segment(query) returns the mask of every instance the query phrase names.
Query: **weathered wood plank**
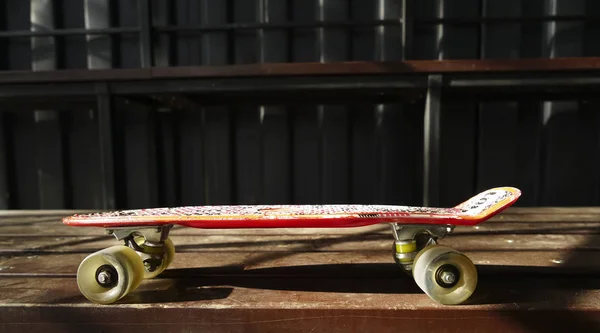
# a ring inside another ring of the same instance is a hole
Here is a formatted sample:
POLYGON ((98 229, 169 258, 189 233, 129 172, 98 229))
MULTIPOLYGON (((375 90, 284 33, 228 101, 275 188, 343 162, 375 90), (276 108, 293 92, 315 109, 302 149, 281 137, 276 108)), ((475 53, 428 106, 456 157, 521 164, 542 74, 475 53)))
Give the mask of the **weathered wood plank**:
POLYGON ((549 331, 563 330, 592 331, 600 327, 600 263, 597 259, 600 249, 600 210, 569 208, 512 209, 477 227, 459 227, 441 242, 464 252, 477 266, 479 274, 478 288, 466 305, 455 307, 441 306, 430 299, 393 262, 391 251, 392 236, 387 225, 342 229, 285 229, 211 230, 177 228, 171 233, 178 252, 172 265, 157 278, 144 282, 136 291, 110 307, 91 304, 79 293, 75 278, 78 265, 84 257, 95 251, 119 243, 99 228, 73 228, 61 224, 60 218, 71 213, 0 216, 0 332, 101 331, 122 332, 140 329, 147 331, 180 331, 209 330, 217 332, 261 332, 269 330, 299 332, 346 332, 411 330, 510 332, 549 331))
MULTIPOLYGON (((119 315, 115 316, 111 308, 95 309, 92 315, 87 308, 57 306, 44 308, 35 308, 7 307, 2 317, 14 318, 9 323, 0 325, 4 332, 22 332, 24 327, 31 333, 55 331, 92 332, 129 332, 133 331, 156 332, 174 331, 251 332, 360 332, 372 331, 385 332, 397 332, 401 330, 408 332, 430 331, 463 332, 513 332, 518 333, 535 331, 544 332, 570 330, 589 331, 596 328, 598 323, 594 313, 574 313, 562 310, 544 310, 525 313, 517 310, 502 310, 473 314, 468 309, 451 311, 433 309, 418 315, 409 309, 373 310, 346 310, 330 309, 324 314, 322 309, 283 309, 275 311, 271 309, 253 309, 250 317, 248 309, 196 308, 164 308, 159 311, 143 311, 131 308, 119 309, 119 315), (147 318, 145 313, 151 313, 155 317, 147 318), (94 318, 111 318, 98 321, 94 318), (40 311, 45 314, 40 318, 40 311)), ((217 294, 222 291, 218 290, 207 295, 217 294)))
MULTIPOLYGON (((393 239, 391 235, 379 234, 364 234, 358 233, 343 235, 311 234, 281 235, 256 235, 252 237, 241 234, 235 235, 176 235, 173 239, 178 250, 197 252, 210 251, 254 251, 261 252, 284 251, 370 251, 388 249, 393 239)), ((460 250, 478 250, 489 249, 513 251, 517 250, 586 249, 600 250, 600 235, 572 234, 520 234, 516 233, 480 234, 474 232, 452 235, 445 238, 440 242, 460 250)), ((0 253, 17 253, 22 251, 35 252, 69 252, 90 251, 117 244, 113 238, 103 235, 79 237, 45 236, 30 236, 19 237, 13 236, 0 236, 0 253)))
MULTIPOLYGON (((175 277, 205 276, 269 274, 269 269, 278 276, 296 277, 300 276, 325 277, 340 273, 345 277, 397 277, 401 274, 395 264, 390 251, 382 251, 356 252, 237 252, 213 251, 200 254, 193 252, 178 252, 170 268, 160 277, 175 277)), ((483 276, 511 275, 526 274, 530 275, 543 274, 547 276, 561 275, 589 275, 600 274, 600 262, 596 261, 597 251, 574 251, 568 252, 555 250, 539 251, 497 251, 483 250, 463 252, 478 266, 479 274, 483 276)), ((0 255, 0 277, 52 276, 56 275, 74 277, 81 260, 91 252, 82 251, 75 253, 23 254, 0 255)))
POLYGON ((277 278, 240 278, 224 279, 220 277, 216 279, 158 279, 145 284, 112 307, 91 306, 79 295, 73 280, 55 278, 0 279, 0 303, 3 309, 0 313, 0 320, 6 329, 15 330, 25 324, 44 325, 48 328, 85 327, 108 330, 136 327, 139 322, 154 329, 168 323, 170 328, 205 327, 224 331, 237 330, 248 327, 265 330, 274 322, 286 322, 279 329, 289 331, 290 326, 302 326, 309 332, 317 319, 322 331, 340 331, 350 321, 354 323, 350 331, 368 330, 395 319, 394 332, 401 326, 405 329, 419 323, 421 331, 424 327, 443 327, 447 330, 477 331, 485 327, 487 332, 498 332, 495 324, 511 331, 527 331, 530 326, 548 328, 549 322, 563 326, 566 318, 570 328, 590 328, 599 323, 597 313, 592 310, 574 313, 573 308, 586 309, 597 309, 600 293, 597 283, 579 279, 540 279, 532 278, 483 280, 471 303, 460 307, 444 307, 435 303, 420 293, 410 279, 372 279, 365 281, 335 277, 316 281, 304 278, 281 280, 277 278), (549 316, 542 320, 537 316, 549 316), (456 324, 465 320, 468 324, 456 324))
MULTIPOLYGON (((314 280, 307 276, 281 278, 275 275, 222 276, 171 279, 165 278, 146 281, 137 290, 116 303, 121 308, 153 307, 150 303, 160 302, 160 308, 180 308, 184 307, 203 308, 268 308, 277 309, 310 308, 377 309, 413 309, 417 307, 422 309, 449 308, 436 303, 425 296, 408 276, 373 278, 363 280, 352 277, 331 276, 314 280), (208 300, 206 291, 213 288, 227 288, 231 290, 222 297, 208 300)), ((597 309, 600 295, 599 282, 577 277, 540 279, 536 277, 525 276, 517 279, 491 278, 482 281, 472 302, 468 302, 462 309, 483 310, 517 309, 528 305, 534 309, 562 309, 554 302, 578 293, 576 303, 569 306, 597 309), (514 295, 508 300, 507 292, 514 295), (496 302, 489 302, 493 297, 496 302)), ((75 280, 58 277, 33 277, 29 278, 0 278, 0 307, 8 305, 73 305, 87 306, 89 302, 79 294, 75 280)))

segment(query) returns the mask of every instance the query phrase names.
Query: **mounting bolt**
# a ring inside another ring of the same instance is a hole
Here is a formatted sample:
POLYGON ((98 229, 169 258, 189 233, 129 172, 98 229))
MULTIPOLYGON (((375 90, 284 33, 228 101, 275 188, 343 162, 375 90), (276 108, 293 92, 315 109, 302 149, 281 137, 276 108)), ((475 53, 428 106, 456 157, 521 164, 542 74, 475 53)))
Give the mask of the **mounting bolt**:
POLYGON ((446 288, 451 288, 455 286, 458 282, 460 277, 460 273, 458 269, 454 266, 450 264, 445 264, 438 268, 435 277, 436 281, 441 287, 446 288))
POLYGON ((456 278, 456 277, 452 272, 448 271, 444 271, 441 275, 441 280, 448 284, 452 284, 455 282, 456 278))
POLYGON ((98 276, 98 281, 102 284, 108 284, 111 282, 111 278, 110 274, 105 271, 102 271, 98 276))
POLYGON ((109 265, 103 265, 97 269, 96 274, 96 281, 102 286, 108 288, 114 287, 118 281, 118 274, 116 270, 113 266, 109 265))

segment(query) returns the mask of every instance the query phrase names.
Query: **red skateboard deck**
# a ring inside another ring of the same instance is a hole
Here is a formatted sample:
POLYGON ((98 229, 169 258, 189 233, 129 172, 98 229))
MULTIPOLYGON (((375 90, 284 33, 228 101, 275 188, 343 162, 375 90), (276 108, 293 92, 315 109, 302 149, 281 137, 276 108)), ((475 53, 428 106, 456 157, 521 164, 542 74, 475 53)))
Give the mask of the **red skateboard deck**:
POLYGON ((487 190, 452 208, 422 207, 386 205, 359 205, 355 204, 339 205, 271 205, 197 206, 127 210, 89 214, 80 214, 64 218, 63 223, 74 226, 88 226, 109 228, 114 227, 130 227, 175 224, 189 227, 214 229, 249 228, 316 228, 357 227, 380 223, 417 224, 443 224, 472 226, 487 220, 513 204, 521 195, 520 190, 512 187, 500 187, 487 190))

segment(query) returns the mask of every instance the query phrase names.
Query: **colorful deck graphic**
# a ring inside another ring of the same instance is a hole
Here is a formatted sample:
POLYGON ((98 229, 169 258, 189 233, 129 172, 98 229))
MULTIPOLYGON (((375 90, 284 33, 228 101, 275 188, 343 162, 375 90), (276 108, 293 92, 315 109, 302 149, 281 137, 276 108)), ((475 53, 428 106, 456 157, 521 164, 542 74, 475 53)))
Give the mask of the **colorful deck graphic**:
POLYGON ((353 227, 381 223, 404 223, 474 225, 487 219, 513 204, 520 197, 520 190, 510 187, 500 187, 485 191, 454 207, 450 208, 379 205, 340 204, 336 205, 250 205, 194 206, 129 210, 75 215, 62 220, 67 225, 110 227, 140 225, 176 224, 199 228, 274 228, 297 227, 353 227))

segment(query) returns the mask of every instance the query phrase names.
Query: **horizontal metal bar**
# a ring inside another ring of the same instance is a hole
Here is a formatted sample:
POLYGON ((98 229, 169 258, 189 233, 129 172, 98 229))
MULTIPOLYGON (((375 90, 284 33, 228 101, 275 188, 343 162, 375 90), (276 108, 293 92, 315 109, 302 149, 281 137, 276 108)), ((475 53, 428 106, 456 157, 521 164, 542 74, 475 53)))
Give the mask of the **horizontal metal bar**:
POLYGON ((123 69, 75 69, 48 71, 0 71, 0 84, 29 83, 40 83, 118 81, 169 79, 222 78, 231 78, 302 77, 357 76, 361 77, 374 76, 400 75, 407 77, 440 73, 450 75, 456 80, 469 75, 468 80, 487 78, 491 76, 506 75, 510 77, 531 77, 535 74, 540 78, 540 73, 544 75, 543 79, 560 75, 567 75, 571 77, 589 77, 593 75, 600 75, 600 57, 585 57, 581 58, 530 59, 499 60, 494 59, 476 60, 422 60, 379 62, 297 63, 244 64, 237 65, 169 67, 123 69))
MULTIPOLYGON (((188 108, 177 100, 177 96, 196 99, 200 105, 261 105, 266 103, 279 105, 320 104, 345 104, 360 101, 366 103, 394 103, 421 100, 425 98, 427 90, 426 83, 422 80, 427 76, 419 76, 419 81, 411 83, 406 81, 398 83, 398 79, 406 79, 395 76, 388 80, 365 82, 363 77, 351 77, 354 83, 344 84, 316 77, 309 81, 300 81, 283 78, 269 80, 249 80, 245 82, 235 79, 219 79, 217 83, 211 79, 134 81, 107 82, 114 95, 130 99, 143 99, 150 103, 165 105, 172 108, 188 108)), ((476 82, 463 84, 459 86, 450 86, 445 81, 440 88, 445 100, 456 99, 474 101, 503 100, 531 100, 592 99, 596 100, 600 98, 600 80, 587 80, 587 85, 555 85, 545 86, 533 81, 515 79, 501 87, 480 85, 476 82)), ((79 91, 71 90, 75 85, 63 85, 60 89, 49 90, 46 84, 20 86, 6 85, 0 86, 0 109, 11 111, 17 110, 23 111, 41 107, 68 110, 87 110, 94 105, 94 99, 97 93, 88 89, 93 83, 75 84, 80 87, 79 91)))
POLYGON ((15 98, 21 96, 32 96, 39 95, 44 97, 65 96, 94 96, 95 94, 93 83, 73 83, 47 84, 41 83, 39 84, 33 83, 27 84, 12 84, 0 85, 0 99, 5 98, 15 98))
POLYGON ((138 94, 134 95, 122 94, 123 98, 146 105, 174 110, 182 110, 199 109, 198 104, 204 107, 213 106, 233 106, 258 107, 267 105, 292 106, 296 107, 322 105, 346 105, 360 103, 367 105, 404 103, 417 102, 422 98, 421 94, 399 89, 391 90, 384 93, 379 91, 362 91, 354 90, 350 92, 346 91, 283 92, 275 94, 267 92, 242 93, 188 93, 138 94), (188 101, 193 101, 193 105, 188 101))
POLYGON ((113 28, 93 29, 77 28, 61 29, 41 31, 16 30, 14 31, 0 31, 0 38, 30 37, 38 37, 80 35, 99 35, 129 33, 139 33, 139 27, 117 27, 113 28))
POLYGON ((420 19, 414 19, 414 24, 422 26, 423 25, 434 25, 438 24, 451 25, 468 25, 491 24, 502 24, 506 23, 525 24, 539 23, 556 22, 570 22, 592 24, 600 24, 600 16, 578 15, 550 15, 548 16, 513 17, 488 17, 466 18, 442 18, 420 19))
MULTIPOLYGON (((261 91, 306 90, 383 89, 410 89, 427 87, 427 75, 405 74, 372 75, 359 73, 350 75, 322 75, 314 74, 303 76, 290 76, 222 77, 169 77, 133 76, 129 78, 122 76, 99 76, 94 80, 85 80, 81 83, 78 75, 70 82, 64 78, 55 82, 51 80, 30 81, 23 83, 0 82, 0 97, 11 97, 42 93, 47 96, 66 95, 93 95, 95 90, 89 85, 98 82, 109 82, 116 93, 150 93, 173 92, 208 92, 261 91)), ((445 75, 443 88, 500 87, 571 87, 600 85, 600 74, 594 75, 587 73, 554 73, 546 74, 542 77, 524 73, 511 73, 511 75, 498 75, 488 74, 484 77, 457 77, 451 74, 445 75)))
POLYGON ((402 26, 402 19, 396 19, 377 20, 367 21, 317 21, 305 23, 295 22, 271 23, 262 23, 258 22, 222 24, 216 25, 190 25, 186 26, 180 25, 154 26, 154 30, 160 32, 211 32, 218 31, 241 30, 266 29, 292 29, 338 27, 354 28, 365 27, 375 27, 384 25, 387 26, 393 25, 402 26))
POLYGON ((320 91, 331 90, 367 90, 424 88, 427 84, 426 77, 376 76, 342 76, 326 77, 312 76, 314 77, 260 78, 216 78, 188 79, 183 80, 173 79, 131 82, 114 82, 111 89, 116 94, 178 93, 254 92, 270 92, 319 90, 320 91))
POLYGON ((115 94, 130 97, 146 98, 153 94, 169 94, 194 95, 203 102, 230 104, 234 98, 236 103, 255 103, 259 101, 273 101, 276 94, 279 102, 288 103, 282 96, 299 101, 303 97, 309 102, 318 99, 345 103, 349 97, 368 100, 381 99, 391 100, 424 98, 428 85, 428 77, 432 72, 444 75, 441 90, 445 96, 469 96, 475 99, 503 98, 510 96, 517 98, 527 97, 527 94, 552 98, 560 96, 579 96, 583 98, 593 97, 600 88, 600 58, 565 58, 560 59, 537 59, 506 61, 501 60, 425 61, 414 61, 383 63, 365 62, 319 64, 313 63, 278 64, 129 69, 73 70, 0 72, 0 103, 6 106, 26 105, 48 101, 48 105, 57 105, 67 100, 80 105, 87 105, 96 94, 94 85, 98 83, 107 84, 107 88, 115 94), (337 100, 334 94, 345 97, 337 100))
POLYGON ((469 78, 455 79, 449 78, 444 86, 451 88, 493 87, 507 87, 511 88, 516 86, 523 87, 531 87, 535 86, 542 87, 564 87, 600 85, 600 77, 573 76, 569 77, 564 76, 556 78, 552 77, 536 78, 512 77, 514 78, 488 78, 484 79, 474 78, 469 78))
MULTIPOLYGON (((295 22, 273 23, 237 23, 214 25, 180 25, 152 26, 153 30, 159 32, 208 32, 238 30, 267 29, 291 29, 339 27, 352 28, 358 28, 384 26, 402 26, 402 18, 393 19, 362 21, 318 21, 305 23, 295 22)), ((559 22, 577 22, 589 24, 600 24, 600 17, 596 16, 577 15, 573 16, 556 16, 522 17, 491 17, 469 18, 448 18, 416 19, 412 20, 415 25, 433 25, 437 24, 456 25, 467 25, 513 23, 523 24, 528 23, 559 22)), ((63 36, 74 35, 97 35, 131 33, 140 33, 140 27, 113 27, 115 28, 93 29, 77 28, 59 29, 43 31, 30 31, 26 30, 8 31, 0 31, 0 38, 31 37, 63 36)))
POLYGON ((74 97, 66 94, 49 97, 43 96, 41 92, 27 96, 0 98, 0 110, 5 111, 30 111, 47 109, 77 111, 88 111, 97 105, 93 96, 79 97, 74 97))

